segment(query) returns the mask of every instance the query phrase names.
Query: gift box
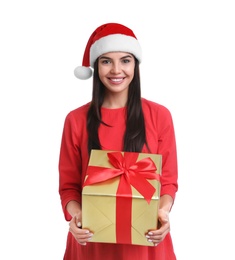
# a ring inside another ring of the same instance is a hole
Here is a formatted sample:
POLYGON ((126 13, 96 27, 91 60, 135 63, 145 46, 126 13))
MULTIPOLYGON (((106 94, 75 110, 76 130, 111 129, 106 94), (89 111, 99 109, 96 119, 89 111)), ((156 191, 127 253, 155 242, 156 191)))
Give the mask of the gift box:
POLYGON ((153 246, 153 243, 148 242, 145 236, 148 231, 157 229, 158 210, 160 195, 160 176, 161 172, 162 156, 158 154, 122 152, 99 150, 92 150, 91 153, 82 192, 82 226, 94 233, 91 242, 99 242, 153 246))

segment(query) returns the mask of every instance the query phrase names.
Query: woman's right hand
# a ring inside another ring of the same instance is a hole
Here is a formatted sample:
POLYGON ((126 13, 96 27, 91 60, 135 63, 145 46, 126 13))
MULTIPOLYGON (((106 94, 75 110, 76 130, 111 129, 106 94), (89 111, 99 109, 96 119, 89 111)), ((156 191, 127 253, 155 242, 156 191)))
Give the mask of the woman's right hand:
POLYGON ((86 229, 82 229, 81 218, 77 215, 75 215, 71 220, 69 224, 69 230, 72 234, 79 244, 84 245, 91 239, 93 235, 90 231, 86 229))

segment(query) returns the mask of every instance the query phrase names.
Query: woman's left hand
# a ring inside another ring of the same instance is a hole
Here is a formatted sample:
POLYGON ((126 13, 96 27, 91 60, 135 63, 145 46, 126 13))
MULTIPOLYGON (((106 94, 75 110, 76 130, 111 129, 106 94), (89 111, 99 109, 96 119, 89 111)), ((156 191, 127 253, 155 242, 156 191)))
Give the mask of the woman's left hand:
POLYGON ((151 242, 156 246, 162 241, 169 232, 170 230, 169 212, 162 209, 159 209, 158 216, 159 226, 160 226, 157 230, 153 230, 149 231, 146 235, 146 239, 147 238, 149 242, 151 242))

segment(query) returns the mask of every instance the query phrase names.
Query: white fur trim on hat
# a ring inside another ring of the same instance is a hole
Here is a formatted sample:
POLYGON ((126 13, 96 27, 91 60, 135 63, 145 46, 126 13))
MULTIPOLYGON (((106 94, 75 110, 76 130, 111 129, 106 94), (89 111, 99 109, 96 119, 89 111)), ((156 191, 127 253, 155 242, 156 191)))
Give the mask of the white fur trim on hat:
POLYGON ((139 43, 137 39, 131 36, 129 36, 122 34, 110 34, 112 35, 105 36, 98 40, 91 46, 90 51, 90 65, 93 69, 95 60, 101 55, 105 53, 112 52, 116 52, 118 51, 123 52, 127 52, 133 54, 141 63, 142 55, 142 51, 139 43))

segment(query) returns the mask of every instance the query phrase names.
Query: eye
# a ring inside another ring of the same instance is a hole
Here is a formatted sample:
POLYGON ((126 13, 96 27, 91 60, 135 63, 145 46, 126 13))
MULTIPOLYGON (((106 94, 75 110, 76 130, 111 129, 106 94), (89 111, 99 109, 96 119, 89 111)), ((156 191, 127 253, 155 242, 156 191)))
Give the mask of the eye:
POLYGON ((101 64, 110 64, 111 62, 111 60, 109 59, 102 59, 100 60, 101 64))
POLYGON ((130 59, 123 59, 122 62, 125 63, 129 63, 130 61, 130 59))

